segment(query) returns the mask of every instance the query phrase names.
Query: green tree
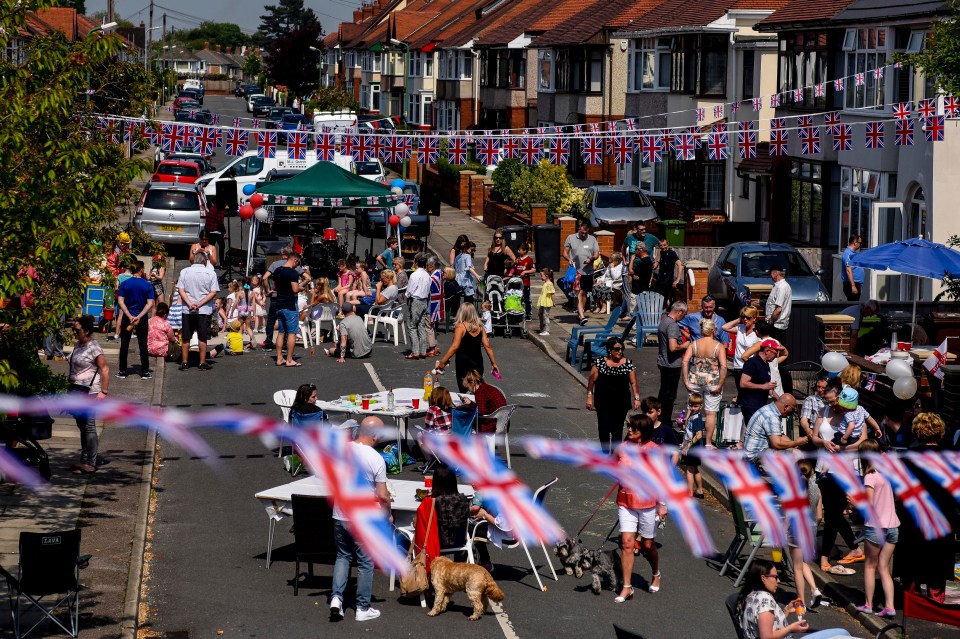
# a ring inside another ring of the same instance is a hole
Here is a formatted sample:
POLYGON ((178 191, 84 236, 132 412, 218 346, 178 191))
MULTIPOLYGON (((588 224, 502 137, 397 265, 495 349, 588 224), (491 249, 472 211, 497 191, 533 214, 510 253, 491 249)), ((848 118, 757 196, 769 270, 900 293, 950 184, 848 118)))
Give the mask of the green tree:
MULTIPOLYGON (((123 47, 117 35, 93 34, 71 45, 60 33, 32 40, 23 67, 0 61, 0 100, 5 106, 0 127, 0 227, 0 301, 0 390, 30 392, 56 388, 34 377, 39 368, 35 349, 47 331, 59 328, 61 316, 72 316, 81 302, 87 271, 99 265, 108 228, 117 221, 117 209, 130 200, 129 183, 146 167, 143 161, 128 159, 122 147, 110 141, 109 131, 99 131, 91 114, 97 109, 116 114, 143 114, 151 93, 140 65, 118 61, 123 47), (87 88, 93 91, 88 103, 87 88)), ((0 14, 0 51, 23 25, 26 9, 23 4, 51 6, 50 0, 27 3, 5 2, 5 11, 0 14)))
POLYGON ((54 6, 69 8, 75 8, 79 15, 86 15, 85 0, 59 0, 50 4, 54 6))
POLYGON ((265 59, 268 74, 278 84, 288 87, 292 96, 304 96, 309 94, 319 86, 319 64, 321 53, 320 48, 323 35, 321 24, 314 22, 302 28, 290 32, 280 37, 267 49, 265 59))
POLYGON ((898 54, 894 56, 895 60, 915 66, 934 79, 938 89, 948 95, 960 95, 960 5, 956 2, 950 2, 950 16, 933 22, 923 50, 914 54, 898 54))
POLYGON ((246 77, 250 78, 257 79, 263 71, 263 61, 259 54, 255 51, 249 51, 244 59, 243 71, 246 77))
POLYGON ((304 8, 304 0, 280 0, 279 5, 268 5, 264 7, 266 13, 260 17, 261 24, 253 39, 261 46, 268 47, 292 32, 300 30, 319 23, 316 15, 312 9, 304 8))
POLYGON ((177 41, 186 47, 194 50, 203 48, 206 42, 213 48, 217 45, 227 48, 244 46, 250 43, 251 38, 242 32, 237 24, 229 23, 221 23, 210 21, 201 22, 199 27, 186 31, 178 32, 176 37, 177 41))
POLYGON ((525 214, 530 214, 532 203, 543 203, 547 205, 548 220, 568 213, 576 201, 582 197, 580 190, 572 186, 568 179, 565 167, 552 164, 548 160, 543 160, 531 170, 522 171, 510 185, 510 201, 517 210, 525 214))
POLYGON ((343 110, 356 111, 359 107, 359 102, 341 84, 333 87, 320 87, 315 92, 315 98, 308 103, 307 107, 313 111, 338 111, 343 110))

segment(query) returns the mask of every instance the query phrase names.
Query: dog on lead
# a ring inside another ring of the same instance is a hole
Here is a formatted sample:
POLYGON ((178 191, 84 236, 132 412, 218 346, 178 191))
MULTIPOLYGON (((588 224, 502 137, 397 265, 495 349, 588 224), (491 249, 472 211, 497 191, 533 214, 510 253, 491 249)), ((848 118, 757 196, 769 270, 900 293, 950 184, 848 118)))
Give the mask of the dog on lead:
POLYGON ((608 583, 612 591, 616 589, 616 578, 612 561, 608 555, 600 549, 594 550, 586 549, 580 541, 568 538, 556 545, 555 554, 560 559, 566 574, 581 578, 585 572, 589 572, 591 576, 591 589, 595 594, 599 595, 602 589, 604 580, 608 583))
POLYGON ((473 613, 468 619, 472 621, 480 619, 485 612, 489 601, 502 602, 505 595, 499 588, 490 573, 481 566, 469 563, 454 562, 448 558, 441 556, 431 562, 431 583, 435 592, 435 600, 433 608, 428 612, 428 616, 436 616, 445 611, 453 593, 464 591, 473 606, 473 613))

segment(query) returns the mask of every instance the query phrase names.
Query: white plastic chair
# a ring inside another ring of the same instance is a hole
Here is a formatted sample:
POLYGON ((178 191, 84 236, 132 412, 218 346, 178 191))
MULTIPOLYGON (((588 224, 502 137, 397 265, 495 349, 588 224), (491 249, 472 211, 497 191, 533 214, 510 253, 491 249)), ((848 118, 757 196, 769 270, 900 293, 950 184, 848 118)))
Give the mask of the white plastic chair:
POLYGON ((339 326, 336 319, 338 307, 337 303, 321 303, 316 306, 314 312, 316 316, 313 320, 313 330, 315 334, 315 342, 317 345, 321 344, 321 332, 324 322, 329 322, 334 343, 335 345, 339 338, 339 326))
MULTIPOLYGON (((369 324, 370 319, 374 320, 371 337, 375 343, 381 325, 392 328, 393 340, 395 346, 399 346, 399 340, 402 339, 404 344, 407 344, 407 339, 403 309, 396 301, 390 305, 371 309, 371 313, 365 316, 366 323, 369 324), (372 312, 376 309, 376 313, 372 312)), ((385 339, 389 340, 389 335, 385 339)))
POLYGON ((495 455, 497 444, 502 441, 504 445, 505 452, 505 456, 508 468, 512 468, 511 464, 509 442, 509 436, 510 420, 513 413, 518 407, 515 405, 505 405, 492 413, 486 417, 496 419, 496 431, 492 436, 488 436, 488 442, 491 453, 495 455))
MULTIPOLYGON (((275 404, 280 408, 283 422, 289 424, 290 420, 290 412, 296 398, 296 390, 288 389, 275 392, 273 398, 275 404)), ((283 440, 280 439, 278 451, 278 458, 282 456, 283 446, 283 440)))
POLYGON ((306 320, 299 322, 299 336, 303 343, 305 349, 309 348, 313 342, 311 335, 309 313, 306 320))

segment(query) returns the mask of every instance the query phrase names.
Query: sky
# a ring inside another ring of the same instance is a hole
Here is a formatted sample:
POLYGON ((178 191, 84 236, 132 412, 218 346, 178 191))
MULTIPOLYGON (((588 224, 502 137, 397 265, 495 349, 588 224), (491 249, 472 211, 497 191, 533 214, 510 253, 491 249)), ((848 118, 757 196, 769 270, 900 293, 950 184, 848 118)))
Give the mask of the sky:
MULTIPOLYGON (((198 25, 200 21, 206 20, 238 24, 243 31, 251 34, 258 28, 265 4, 278 4, 278 0, 155 0, 154 25, 161 26, 163 13, 168 13, 167 28, 188 29, 198 25), (174 16, 175 11, 190 17, 174 16)), ((325 34, 335 30, 341 21, 351 21, 353 9, 360 7, 361 0, 305 0, 304 6, 313 9, 322 23, 325 34)), ((118 16, 137 24, 142 20, 145 24, 149 23, 149 0, 114 0, 115 10, 118 16)), ((107 0, 86 0, 87 14, 106 10, 107 0)))

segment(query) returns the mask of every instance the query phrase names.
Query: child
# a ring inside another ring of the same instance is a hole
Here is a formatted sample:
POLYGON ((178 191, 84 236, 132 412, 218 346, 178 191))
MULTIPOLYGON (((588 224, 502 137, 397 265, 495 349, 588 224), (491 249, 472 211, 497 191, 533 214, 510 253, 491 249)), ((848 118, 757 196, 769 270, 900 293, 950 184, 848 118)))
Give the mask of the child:
POLYGON ((243 332, 248 336, 251 348, 253 341, 253 333, 251 327, 251 318, 253 309, 253 305, 251 295, 251 288, 249 282, 244 282, 238 294, 238 300, 237 307, 238 317, 243 326, 243 332))
POLYGON ((539 336, 550 336, 549 329, 550 320, 549 316, 550 310, 554 305, 555 288, 553 282, 553 270, 545 266, 540 272, 542 283, 541 293, 537 303, 538 311, 540 322, 540 329, 539 336))
POLYGON ((685 420, 683 442, 681 449, 682 455, 679 463, 684 467, 690 495, 700 499, 704 498, 703 484, 700 469, 701 461, 690 451, 704 446, 705 424, 701 413, 703 406, 703 396, 697 393, 693 393, 689 397, 685 420))
POLYGON ((857 441, 861 436, 865 424, 869 424, 875 433, 880 436, 882 431, 876 421, 858 403, 859 394, 854 388, 847 386, 841 391, 836 405, 844 411, 843 418, 845 429, 843 434, 836 433, 834 437, 834 443, 845 445, 857 441))
POLYGON ((353 289, 346 296, 346 301, 356 305, 360 303, 364 297, 370 296, 371 290, 370 278, 366 271, 366 265, 363 263, 358 263, 356 269, 354 277, 353 289))
POLYGON ((510 278, 518 275, 518 271, 516 269, 514 259, 506 258, 504 262, 504 279, 510 278))
POLYGON ((226 338, 226 354, 231 356, 238 355, 242 355, 244 350, 243 337, 241 332, 242 328, 242 324, 238 318, 230 321, 226 338))
MULTIPOLYGON (((333 293, 337 296, 337 302, 340 307, 344 303, 346 295, 352 288, 354 277, 345 259, 339 259, 337 263, 338 271, 338 285, 333 289, 333 293)), ((342 315, 337 317, 342 320, 342 315)))
POLYGON ((214 315, 211 319, 211 331, 214 337, 221 332, 222 332, 227 324, 227 314, 224 302, 224 298, 216 298, 214 302, 214 315))
POLYGON ((323 303, 333 303, 336 301, 336 297, 330 289, 329 280, 323 276, 315 280, 315 283, 311 305, 315 305, 323 303))
POLYGON ((253 308, 253 318, 254 322, 253 329, 253 333, 260 333, 264 332, 267 314, 266 297, 262 284, 262 280, 259 275, 253 275, 250 282, 251 288, 251 300, 253 308))
POLYGON ((225 304, 226 308, 226 317, 228 323, 239 318, 239 302, 241 295, 240 284, 237 280, 233 280, 228 283, 228 293, 225 304))
POLYGON ((169 312, 169 306, 163 302, 158 302, 155 315, 149 319, 148 328, 148 354, 155 357, 160 357, 173 362, 179 354, 179 348, 171 352, 170 345, 179 346, 179 339, 171 327, 167 319, 169 312))
POLYGON ((533 259, 529 254, 529 244, 525 242, 518 247, 517 252, 518 256, 514 266, 517 275, 522 276, 524 290, 523 295, 523 300, 525 312, 525 320, 532 320, 531 296, 531 284, 530 275, 536 272, 533 259))
POLYGON ((430 403, 424 421, 425 428, 429 430, 438 430, 444 432, 449 431, 452 425, 452 421, 451 412, 453 408, 453 401, 448 389, 442 386, 438 386, 433 389, 431 396, 430 403))
POLYGON ((488 337, 493 336, 492 317, 492 305, 489 300, 483 302, 481 306, 482 311, 481 318, 485 332, 488 337))
MULTIPOLYGON (((798 596, 795 603, 802 605, 805 601, 805 593, 807 584, 812 589, 812 596, 809 607, 814 609, 823 603, 830 604, 829 599, 825 598, 816 586, 812 572, 808 564, 804 561, 802 549, 795 542, 795 536, 788 525, 788 546, 795 573, 795 581, 798 596), (796 574, 799 569, 802 574, 796 574)), ((798 466, 807 486, 808 498, 811 510, 815 516, 814 531, 822 518, 822 508, 819 487, 815 479, 815 464, 813 460, 802 459, 798 461, 798 466)))
POLYGON ((868 521, 864 530, 866 560, 864 568, 864 581, 865 605, 857 607, 858 611, 867 614, 874 614, 873 597, 878 569, 884 595, 884 605, 881 611, 875 614, 882 618, 893 618, 897 615, 894 606, 894 585, 892 575, 892 560, 899 533, 900 522, 896 514, 893 492, 890 484, 873 466, 870 454, 880 454, 880 445, 874 440, 866 440, 860 444, 860 461, 867 495, 877 517, 877 521, 868 521))
POLYGON ((654 429, 651 441, 660 446, 666 445, 675 446, 679 445, 675 432, 671 423, 661 423, 662 404, 657 396, 649 396, 641 401, 640 411, 654 422, 654 429))

